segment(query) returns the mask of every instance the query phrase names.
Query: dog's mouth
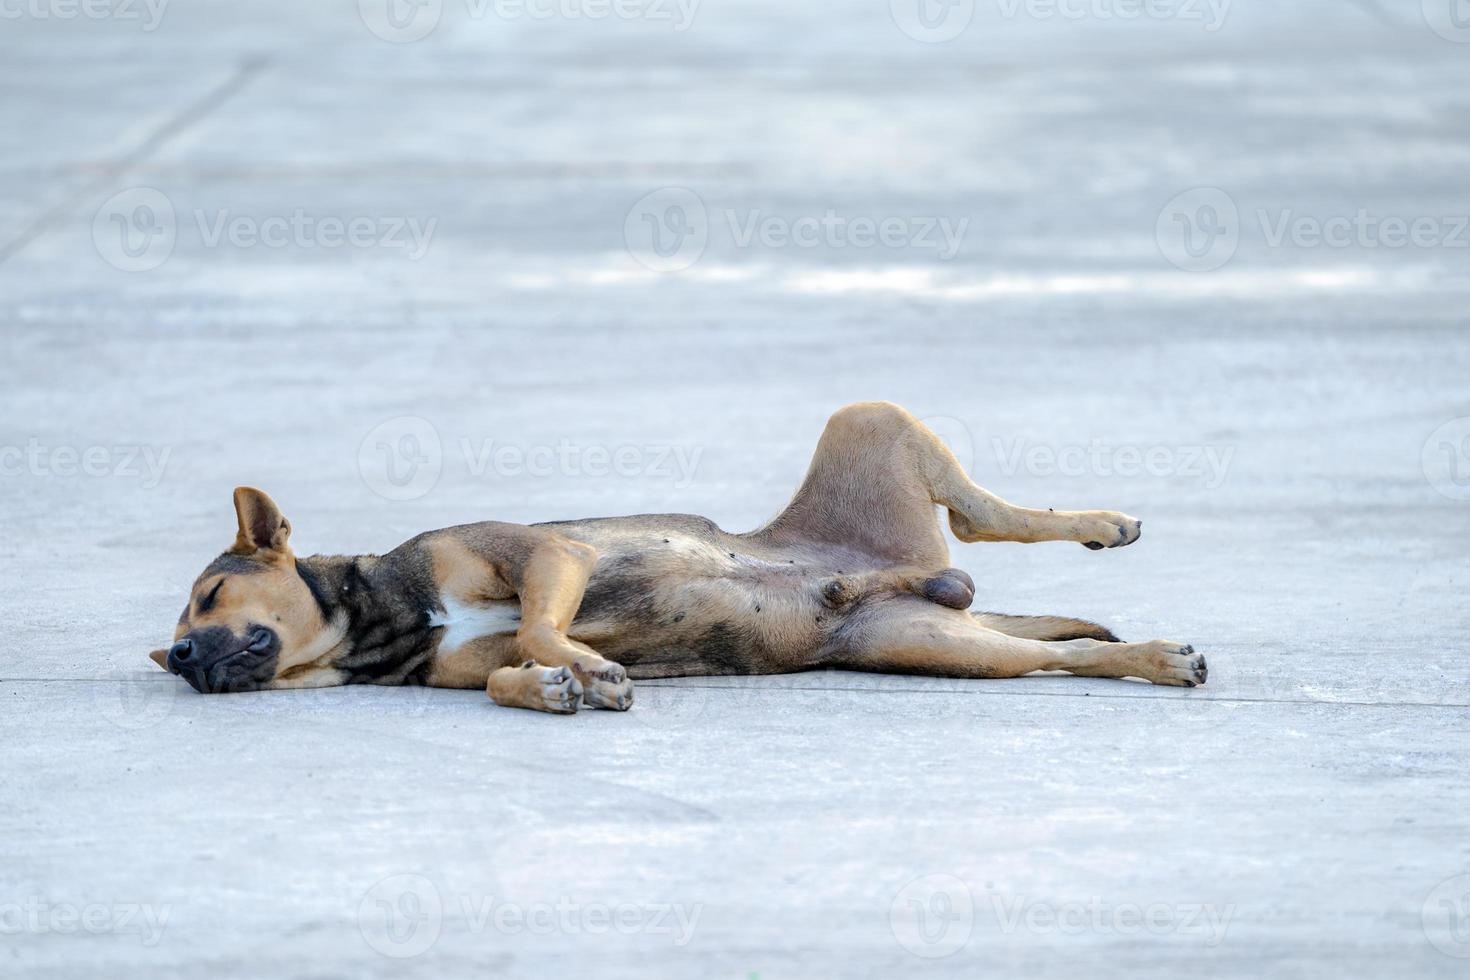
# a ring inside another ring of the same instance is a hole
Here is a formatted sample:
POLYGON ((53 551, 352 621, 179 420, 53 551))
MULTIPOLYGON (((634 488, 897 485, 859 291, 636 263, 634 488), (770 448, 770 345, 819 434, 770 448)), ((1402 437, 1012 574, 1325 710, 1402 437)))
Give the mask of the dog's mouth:
POLYGON ((174 644, 167 656, 167 669, 181 677, 199 693, 229 693, 260 690, 274 678, 281 643, 278 635, 268 627, 251 626, 242 637, 223 627, 213 627, 191 632, 174 644))

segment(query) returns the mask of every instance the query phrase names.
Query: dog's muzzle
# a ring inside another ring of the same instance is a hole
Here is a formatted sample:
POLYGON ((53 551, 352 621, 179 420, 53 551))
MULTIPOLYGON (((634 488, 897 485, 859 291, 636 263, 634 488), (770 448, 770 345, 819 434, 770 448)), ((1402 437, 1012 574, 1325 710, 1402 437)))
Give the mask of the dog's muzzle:
POLYGON ((249 628, 242 638, 225 627, 211 627, 190 632, 176 642, 167 655, 168 669, 185 679, 199 693, 222 693, 259 690, 274 678, 280 643, 278 635, 268 627, 257 626, 249 628))

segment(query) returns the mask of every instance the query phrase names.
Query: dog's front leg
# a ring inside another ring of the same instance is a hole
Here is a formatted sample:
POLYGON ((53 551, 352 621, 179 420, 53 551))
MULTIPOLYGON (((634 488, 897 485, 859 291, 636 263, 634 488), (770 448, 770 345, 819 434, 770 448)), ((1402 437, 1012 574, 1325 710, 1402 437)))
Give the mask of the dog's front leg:
POLYGON ((522 619, 516 638, 522 656, 537 663, 570 670, 581 688, 586 705, 624 711, 631 707, 633 699, 632 684, 622 666, 606 659, 590 647, 567 636, 597 558, 595 549, 582 543, 560 538, 535 550, 520 569, 519 591, 522 619))

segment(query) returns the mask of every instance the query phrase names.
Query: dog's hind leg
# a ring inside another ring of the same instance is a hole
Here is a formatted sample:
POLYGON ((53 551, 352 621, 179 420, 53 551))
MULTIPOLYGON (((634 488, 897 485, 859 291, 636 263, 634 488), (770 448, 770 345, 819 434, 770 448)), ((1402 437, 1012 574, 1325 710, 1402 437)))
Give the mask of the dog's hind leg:
POLYGON ((872 604, 845 624, 827 665, 844 669, 963 678, 1012 678, 1040 670, 1060 670, 1083 676, 1119 678, 1135 677, 1157 684, 1192 687, 1206 682, 1206 660, 1188 645, 1162 640, 1139 643, 1110 642, 1091 638, 1046 641, 1017 636, 984 627, 976 616, 904 596, 872 604))
POLYGON ((1096 549, 1131 544, 1140 534, 1140 521, 1112 511, 1065 512, 1017 507, 973 483, 943 441, 903 408, 885 402, 848 405, 833 415, 821 436, 806 477, 787 508, 757 534, 775 539, 831 542, 857 547, 886 558, 930 567, 947 563, 947 548, 936 518, 935 504, 948 508, 951 528, 961 541, 1075 541, 1096 549))

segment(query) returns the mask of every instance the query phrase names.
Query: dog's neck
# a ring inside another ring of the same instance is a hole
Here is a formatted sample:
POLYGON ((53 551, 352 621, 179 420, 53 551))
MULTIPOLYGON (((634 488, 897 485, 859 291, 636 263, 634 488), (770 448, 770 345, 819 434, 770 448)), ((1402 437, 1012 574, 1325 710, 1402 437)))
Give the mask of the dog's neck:
POLYGON ((418 562, 406 561, 396 552, 386 556, 313 556, 297 559, 297 570, 314 595, 329 629, 340 632, 340 639, 323 652, 320 663, 347 674, 346 682, 391 684, 424 683, 435 653, 428 613, 438 601, 431 581, 426 581, 418 562))

